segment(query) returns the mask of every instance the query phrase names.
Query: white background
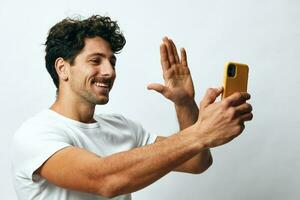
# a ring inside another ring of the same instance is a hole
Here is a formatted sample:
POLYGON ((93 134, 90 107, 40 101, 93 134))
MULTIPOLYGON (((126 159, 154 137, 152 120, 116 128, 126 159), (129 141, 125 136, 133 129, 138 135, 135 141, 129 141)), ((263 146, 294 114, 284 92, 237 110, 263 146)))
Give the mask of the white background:
POLYGON ((0 107, 1 111, 0 168, 0 198, 4 200, 16 200, 10 173, 11 138, 23 121, 41 110, 50 106, 55 97, 55 87, 45 68, 44 59, 44 43, 50 27, 64 18, 78 14, 87 17, 93 14, 107 15, 118 21, 127 39, 127 44, 118 58, 117 69, 117 79, 108 104, 97 108, 98 113, 119 113, 142 123, 146 129, 153 133, 167 136, 174 133, 178 130, 175 112, 172 103, 152 91, 147 91, 146 86, 152 82, 162 82, 162 77, 159 59, 159 45, 163 36, 167 35, 174 39, 177 45, 187 49, 189 63, 196 89, 196 101, 199 102, 207 88, 221 85, 224 63, 231 60, 246 63, 250 65, 249 91, 252 95, 252 101, 254 117, 252 122, 248 123, 243 134, 227 145, 213 149, 214 165, 202 175, 194 175, 179 173, 171 173, 150 186, 133 194, 134 199, 146 200, 151 199, 164 200, 168 199, 177 200, 185 199, 192 200, 231 200, 252 199, 293 200, 300 199, 300 118, 299 114, 300 90, 300 2, 296 0, 249 0, 173 1, 141 1, 135 0, 117 1, 89 0, 81 1, 77 0, 63 1, 59 0, 43 1, 32 1, 0 0, 0 84, 1 90, 0 107))

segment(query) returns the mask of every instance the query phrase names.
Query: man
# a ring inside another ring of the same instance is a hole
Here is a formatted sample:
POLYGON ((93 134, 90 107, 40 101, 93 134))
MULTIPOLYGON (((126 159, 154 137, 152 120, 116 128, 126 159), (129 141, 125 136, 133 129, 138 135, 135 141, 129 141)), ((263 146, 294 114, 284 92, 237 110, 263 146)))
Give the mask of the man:
POLYGON ((116 75, 115 67, 116 63, 116 54, 125 46, 125 39, 119 29, 118 25, 108 17, 93 16, 85 20, 65 19, 51 28, 46 43, 46 66, 57 88, 57 98, 52 106, 25 122, 17 132, 14 138, 13 171, 15 188, 19 199, 37 199, 50 200, 105 199, 109 198, 120 199, 131 199, 130 193, 144 188, 172 171, 177 171, 198 174, 206 170, 212 163, 212 157, 208 149, 227 143, 241 133, 244 128, 244 122, 252 119, 251 105, 245 102, 251 97, 246 93, 237 93, 219 102, 214 103, 215 99, 222 93, 222 88, 208 89, 200 105, 200 112, 194 100, 194 87, 187 63, 186 50, 181 49, 181 56, 178 55, 176 47, 172 40, 165 37, 160 47, 161 62, 165 84, 149 84, 148 89, 157 91, 174 103, 176 110, 181 131, 169 137, 154 136, 148 133, 138 124, 120 115, 94 115, 95 106, 106 104, 109 100, 109 93, 113 85, 116 75))

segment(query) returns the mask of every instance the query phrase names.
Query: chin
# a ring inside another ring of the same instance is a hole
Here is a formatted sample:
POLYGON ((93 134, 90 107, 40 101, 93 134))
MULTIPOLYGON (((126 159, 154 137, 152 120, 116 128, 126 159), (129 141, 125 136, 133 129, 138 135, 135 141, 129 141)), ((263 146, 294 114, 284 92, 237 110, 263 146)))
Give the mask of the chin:
POLYGON ((107 93, 106 95, 102 94, 100 95, 94 94, 88 93, 90 94, 85 94, 84 96, 85 100, 92 104, 97 105, 103 105, 108 103, 109 99, 109 95, 107 93))
POLYGON ((104 105, 108 103, 109 102, 109 98, 108 97, 106 98, 97 99, 94 103, 97 105, 104 105))
POLYGON ((108 103, 108 99, 107 101, 99 101, 94 104, 98 105, 104 105, 108 103))

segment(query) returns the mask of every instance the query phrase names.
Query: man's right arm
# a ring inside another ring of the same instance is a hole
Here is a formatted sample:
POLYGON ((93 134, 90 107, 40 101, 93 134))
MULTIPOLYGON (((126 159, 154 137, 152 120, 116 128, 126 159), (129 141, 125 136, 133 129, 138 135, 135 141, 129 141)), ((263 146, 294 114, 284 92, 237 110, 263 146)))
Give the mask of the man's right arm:
POLYGON ((245 102, 249 95, 237 93, 217 103, 213 103, 216 97, 213 92, 209 92, 204 98, 201 103, 202 111, 197 122, 193 125, 167 138, 160 142, 123 152, 117 153, 107 157, 101 157, 78 147, 68 147, 59 151, 49 158, 37 171, 38 174, 56 185, 60 187, 92 193, 101 195, 107 197, 112 197, 137 191, 149 185, 168 173, 181 164, 190 159, 201 151, 212 147, 221 145, 228 142, 240 134, 243 130, 243 123, 252 119, 251 106, 245 102))
POLYGON ((75 147, 68 147, 59 151, 47 160, 37 172, 43 177, 58 186, 65 188, 98 194, 109 198, 119 195, 134 192, 149 185, 157 180, 171 171, 177 166, 191 158, 205 148, 193 134, 190 134, 191 130, 187 129, 180 133, 167 138, 163 141, 149 145, 122 152, 106 157, 100 157, 86 150, 75 147))

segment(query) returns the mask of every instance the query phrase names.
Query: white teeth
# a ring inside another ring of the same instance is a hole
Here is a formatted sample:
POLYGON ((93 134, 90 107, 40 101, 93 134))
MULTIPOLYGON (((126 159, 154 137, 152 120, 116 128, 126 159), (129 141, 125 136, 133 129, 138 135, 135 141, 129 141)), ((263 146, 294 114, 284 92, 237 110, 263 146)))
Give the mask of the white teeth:
POLYGON ((95 85, 98 87, 108 87, 106 88, 110 87, 106 84, 98 82, 95 82, 95 85))

